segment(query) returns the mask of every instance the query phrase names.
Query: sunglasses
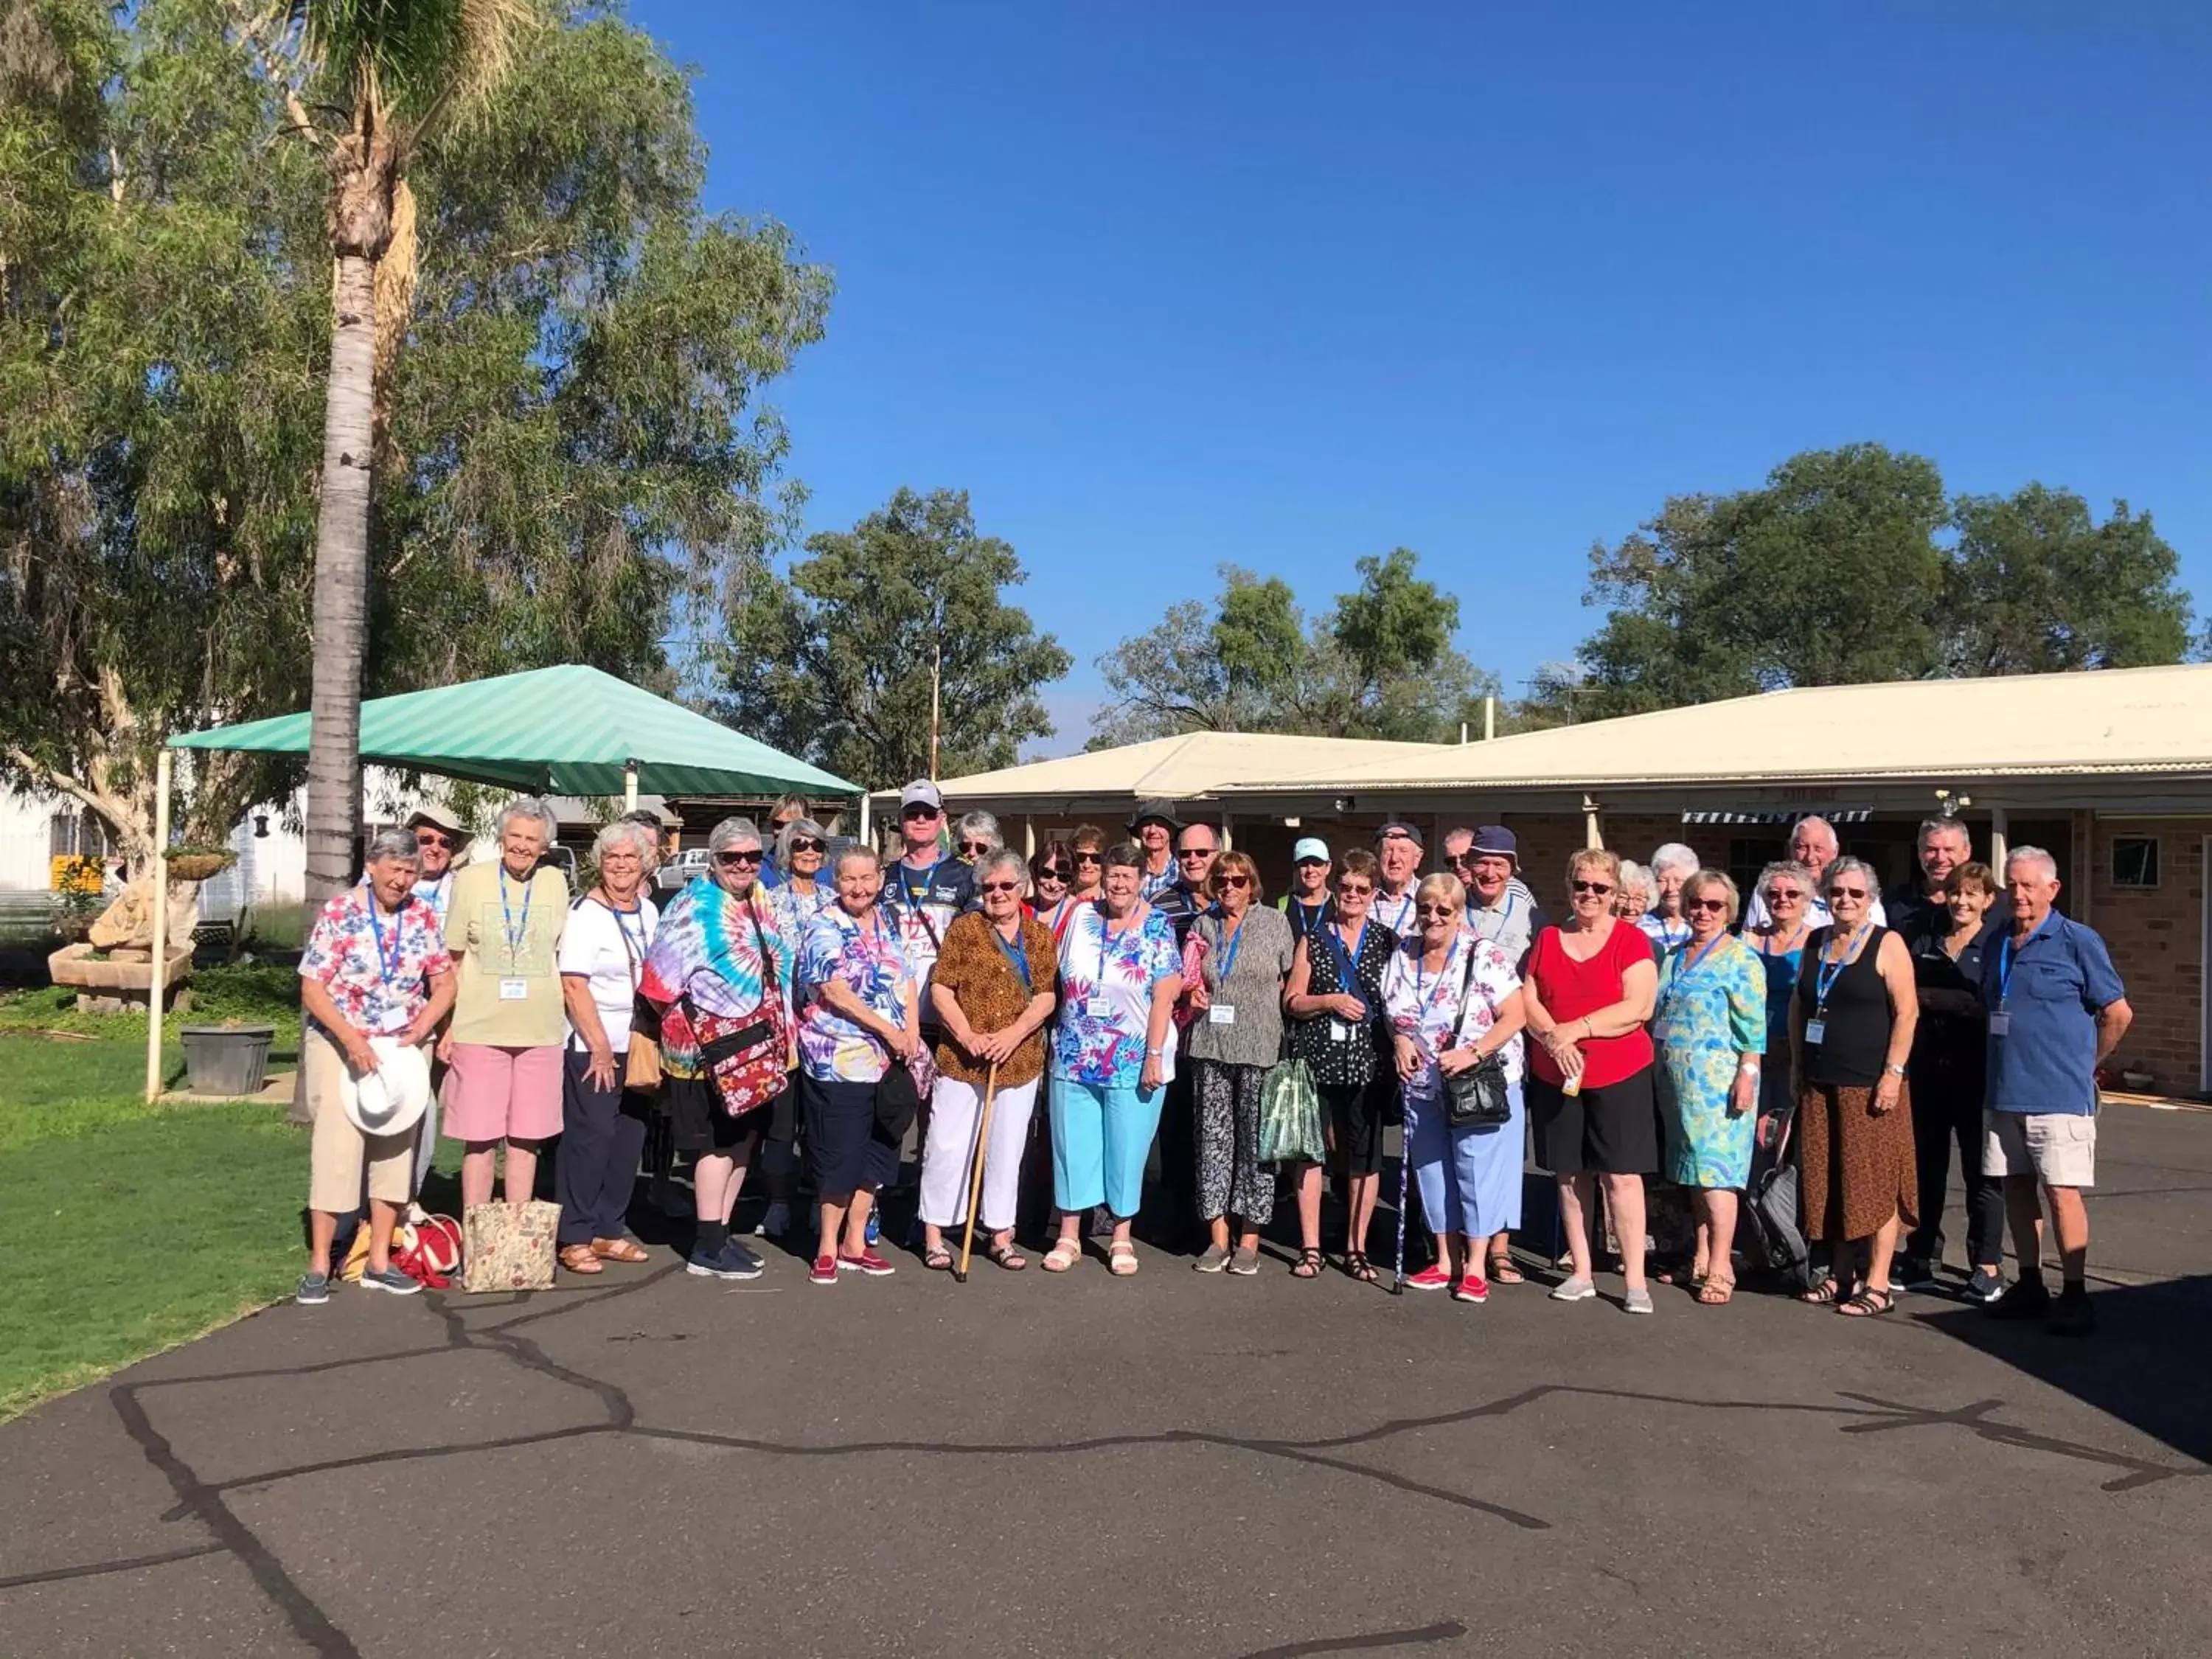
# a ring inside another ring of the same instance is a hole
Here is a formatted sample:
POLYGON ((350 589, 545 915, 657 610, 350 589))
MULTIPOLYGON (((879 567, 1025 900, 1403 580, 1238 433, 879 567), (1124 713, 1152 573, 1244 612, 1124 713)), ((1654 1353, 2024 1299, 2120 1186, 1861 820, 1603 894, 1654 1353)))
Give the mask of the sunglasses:
POLYGON ((1036 872, 1036 878, 1040 883, 1047 881, 1066 883, 1070 878, 1070 872, 1058 866, 1048 866, 1041 867, 1036 872))
POLYGON ((415 838, 418 848, 439 848, 451 850, 456 844, 452 837, 438 831, 417 830, 415 838))
POLYGON ((1868 890, 1863 887, 1848 887, 1838 885, 1829 890, 1831 898, 1844 897, 1863 899, 1868 896, 1868 890))
POLYGON ((1012 881, 999 881, 979 883, 980 890, 985 893, 1013 893, 1018 890, 1018 884, 1012 881))
POLYGON ((1241 890, 1249 885, 1249 878, 1241 874, 1223 874, 1216 878, 1218 885, 1223 887, 1241 890))
POLYGON ((1577 879, 1571 883, 1571 891, 1577 895, 1607 896, 1614 892, 1616 887, 1612 884, 1577 879))
POLYGON ((988 842, 963 840, 959 844, 959 852, 971 855, 978 855, 995 849, 993 843, 988 842))
POLYGON ((1458 914, 1455 908, 1447 904, 1432 904, 1418 907, 1417 914, 1425 920, 1447 920, 1455 918, 1458 914))
POLYGON ((1299 869, 1317 868, 1327 868, 1330 860, 1325 859, 1308 857, 1296 860, 1296 867, 1299 869))
POLYGON ((1176 855, 1178 860, 1209 859, 1216 856, 1217 849, 1211 848, 1179 849, 1176 855))
POLYGON ((1446 854, 1446 861, 1455 866, 1468 866, 1474 863, 1480 855, 1469 851, 1455 854, 1446 854))
POLYGON ((1803 899, 1806 896, 1803 891, 1793 888, 1784 889, 1775 889, 1770 888, 1767 892, 1767 897, 1770 903, 1803 899))
POLYGON ((714 854, 714 861, 719 865, 729 867, 758 866, 763 861, 763 854, 759 849, 747 851, 726 851, 714 854))
POLYGON ((826 842, 819 839, 805 836, 794 837, 790 843, 791 854, 811 853, 821 852, 826 850, 826 842))
POLYGON ((933 821, 942 817, 942 809, 917 805, 902 809, 902 818, 906 821, 933 821))
POLYGON ((1340 882, 1336 890, 1340 895, 1347 897, 1366 897, 1371 896, 1373 889, 1370 884, 1352 882, 1340 882))
POLYGON ((1098 853, 1078 850, 1073 855, 1075 864, 1079 866, 1097 866, 1103 863, 1103 854, 1098 853))
POLYGON ((1698 912, 1725 912, 1727 907, 1726 901, 1723 899, 1700 898, 1686 902, 1684 907, 1686 910, 1698 912))

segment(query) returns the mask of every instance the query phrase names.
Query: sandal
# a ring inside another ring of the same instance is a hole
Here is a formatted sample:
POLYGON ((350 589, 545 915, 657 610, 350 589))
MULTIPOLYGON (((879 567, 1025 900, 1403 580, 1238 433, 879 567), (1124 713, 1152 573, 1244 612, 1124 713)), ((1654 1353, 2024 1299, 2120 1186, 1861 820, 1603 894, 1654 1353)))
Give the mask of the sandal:
POLYGON ((1897 1298, 1893 1291, 1886 1287, 1866 1286, 1836 1305, 1836 1311, 1845 1317, 1870 1317, 1882 1316, 1893 1311, 1897 1305, 1897 1298))
POLYGON ((1057 1273, 1067 1271, 1079 1261, 1081 1255, 1080 1242, 1064 1236, 1055 1241, 1043 1260, 1042 1266, 1045 1271, 1057 1273))
POLYGON ((649 1253, 635 1240, 625 1237, 612 1239, 594 1238, 589 1247, 592 1254, 602 1260, 633 1264, 645 1263, 650 1260, 649 1253))
POLYGON ((1712 1307, 1725 1306, 1730 1302, 1736 1284, 1733 1278, 1709 1274, 1699 1285, 1694 1298, 1699 1305, 1712 1307))
POLYGON ((924 1255, 924 1265, 927 1270, 936 1272, 949 1272, 955 1264, 954 1256, 948 1247, 940 1243, 927 1249, 924 1255))
POLYGON ((987 1256, 995 1265, 1006 1271, 1020 1271, 1025 1269, 1029 1261, 1017 1243, 1011 1241, 1002 1245, 994 1241, 987 1245, 987 1256))
POLYGON ((1362 1283, 1371 1284, 1378 1282, 1379 1274, 1365 1254, 1360 1251, 1348 1251, 1344 1259, 1344 1270, 1347 1275, 1362 1283))
POLYGON ((598 1274, 604 1272, 603 1265, 590 1243, 577 1243, 562 1247, 559 1252, 559 1264, 568 1272, 582 1275, 598 1274))
POLYGON ((1811 1290, 1801 1293, 1799 1300, 1812 1305, 1827 1305, 1836 1304, 1844 1298, 1844 1292, 1842 1285, 1832 1273, 1824 1277, 1820 1284, 1811 1290))
POLYGON ((1322 1251, 1316 1248, 1305 1248, 1301 1250, 1299 1260, 1291 1268, 1291 1276, 1303 1279, 1313 1279, 1320 1276, 1323 1267, 1322 1251))
POLYGON ((1124 1239, 1113 1241, 1109 1246, 1108 1264, 1109 1273, 1115 1276, 1131 1276, 1138 1273, 1139 1265, 1133 1242, 1124 1239))
POLYGON ((1526 1276, 1513 1261, 1510 1254, 1496 1254, 1490 1258, 1489 1281, 1495 1285, 1515 1285, 1526 1283, 1526 1276))

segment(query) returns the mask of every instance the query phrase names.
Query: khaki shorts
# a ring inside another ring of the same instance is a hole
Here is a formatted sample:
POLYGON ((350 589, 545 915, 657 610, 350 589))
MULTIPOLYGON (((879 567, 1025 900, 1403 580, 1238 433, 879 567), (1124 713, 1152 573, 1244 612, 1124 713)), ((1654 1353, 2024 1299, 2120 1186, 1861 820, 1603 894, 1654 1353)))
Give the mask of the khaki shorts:
POLYGON ((309 1209, 338 1215, 361 1208, 366 1167, 368 1196, 398 1206, 405 1204, 410 1196, 416 1127, 396 1135, 372 1137, 364 1134, 344 1113, 339 1090, 348 1066, 337 1046, 311 1024, 303 1033, 301 1049, 307 1099, 313 1115, 309 1209))
POLYGON ((2094 1186, 2097 1121, 2094 1115, 2067 1113, 2031 1114, 1984 1111, 1984 1174, 1989 1177, 2033 1175, 2046 1187, 2088 1188, 2094 1186))

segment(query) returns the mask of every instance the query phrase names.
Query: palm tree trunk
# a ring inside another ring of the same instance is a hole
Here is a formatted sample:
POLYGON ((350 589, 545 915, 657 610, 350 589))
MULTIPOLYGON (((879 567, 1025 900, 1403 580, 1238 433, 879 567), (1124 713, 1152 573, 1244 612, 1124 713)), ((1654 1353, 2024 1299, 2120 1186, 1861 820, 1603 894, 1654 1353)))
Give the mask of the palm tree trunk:
POLYGON ((341 254, 336 263, 334 328, 328 383, 313 599, 312 713, 305 829, 307 898, 316 903, 346 884, 352 876, 362 818, 358 736, 368 598, 374 340, 374 262, 360 255, 341 254))

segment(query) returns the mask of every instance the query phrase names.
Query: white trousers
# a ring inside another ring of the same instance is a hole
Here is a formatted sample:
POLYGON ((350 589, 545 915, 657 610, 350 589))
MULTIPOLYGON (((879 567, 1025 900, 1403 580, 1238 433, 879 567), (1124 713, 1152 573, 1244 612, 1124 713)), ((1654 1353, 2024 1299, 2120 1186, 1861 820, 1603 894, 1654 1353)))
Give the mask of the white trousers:
MULTIPOLYGON (((969 1177, 982 1100, 982 1085, 961 1082, 940 1074, 934 1085, 930 1120, 921 1176, 920 1212, 924 1223, 943 1228, 965 1223, 969 1177)), ((985 1148, 980 1224, 992 1232, 1015 1225, 1022 1164, 1038 1079, 1018 1086, 999 1085, 994 1100, 988 1145, 985 1148)))

